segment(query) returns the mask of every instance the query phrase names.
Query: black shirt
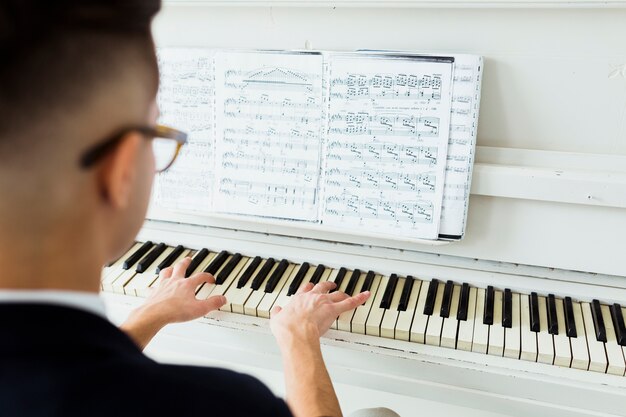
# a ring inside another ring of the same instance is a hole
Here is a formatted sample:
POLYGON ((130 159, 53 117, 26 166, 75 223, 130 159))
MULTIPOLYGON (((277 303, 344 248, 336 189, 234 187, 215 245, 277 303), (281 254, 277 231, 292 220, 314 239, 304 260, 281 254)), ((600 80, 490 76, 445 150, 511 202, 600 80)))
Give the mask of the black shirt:
POLYGON ((118 417, 123 416, 142 417, 212 416, 247 417, 251 416, 286 417, 291 416, 286 404, 255 378, 223 369, 159 364, 145 356, 127 335, 103 318, 77 309, 51 305, 2 303, 0 307, 0 416, 5 417, 118 417))

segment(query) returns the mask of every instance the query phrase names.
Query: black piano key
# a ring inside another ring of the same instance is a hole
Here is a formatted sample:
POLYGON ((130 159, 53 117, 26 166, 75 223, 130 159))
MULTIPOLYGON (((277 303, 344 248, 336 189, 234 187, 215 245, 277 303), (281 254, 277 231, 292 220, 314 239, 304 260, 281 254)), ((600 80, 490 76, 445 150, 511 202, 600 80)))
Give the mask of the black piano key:
POLYGON ((436 295, 437 293, 439 282, 437 279, 432 279, 429 285, 427 296, 423 312, 424 315, 432 315, 433 313, 436 295))
POLYGON ((457 314, 457 320, 462 321, 466 321, 468 316, 469 296, 470 292, 470 288, 468 283, 463 283, 462 285, 457 314))
POLYGON ((536 292, 532 292, 530 296, 530 319, 531 331, 535 332, 539 332, 540 330, 539 306, 538 300, 538 296, 536 292))
POLYGON ((326 268, 323 264, 319 264, 316 268, 309 281, 311 283, 315 284, 319 283, 320 280, 326 268))
POLYGON ((267 277, 269 273, 273 267, 275 263, 274 258, 268 258, 263 266, 253 280, 251 284, 251 288, 256 291, 258 290, 267 277))
POLYGON ((383 297, 380 304, 380 308, 386 309, 390 309, 392 299, 395 292, 396 286, 397 286, 398 278, 397 274, 391 274, 391 276, 389 277, 387 285, 383 294, 383 297))
POLYGON ((600 302, 596 299, 594 299, 591 305, 591 309, 596 336, 597 340, 605 343, 607 342, 606 331, 602 314, 600 302))
POLYGON ((290 296, 296 293, 300 286, 304 277, 309 270, 310 266, 308 262, 304 262, 300 267, 298 272, 290 284, 288 288, 287 296, 290 296))
POLYGON ((344 292, 348 295, 352 296, 355 290, 357 282, 361 275, 361 271, 359 269, 355 269, 352 273, 350 279, 346 288, 344 292))
POLYGON ((448 318, 450 313, 452 299, 452 295, 454 287, 454 281, 448 280, 445 285, 442 300, 442 305, 440 311, 440 316, 444 318, 448 318))
POLYGON ((335 278, 334 282, 337 286, 332 290, 330 291, 331 293, 337 291, 341 285, 346 275, 347 271, 346 267, 341 267, 338 272, 335 278))
POLYGON ((282 277, 289 265, 289 261, 282 259, 279 264, 270 277, 265 287, 264 292, 268 293, 272 293, 276 287, 276 286, 282 277))
POLYGON ((147 241, 138 249, 131 255, 125 260, 124 260, 122 268, 125 270, 129 269, 135 264, 152 248, 153 244, 151 241, 147 241))
POLYGON ((559 331, 557 318, 555 298, 554 294, 549 294, 546 300, 547 306, 548 332, 553 335, 558 335, 559 331))
POLYGON ((204 248, 203 248, 194 256, 185 273, 185 278, 188 278, 193 273, 209 254, 209 253, 208 249, 204 248))
POLYGON ((209 264, 205 269, 204 272, 210 274, 215 275, 220 268, 228 258, 230 254, 226 250, 222 250, 213 258, 209 264))
POLYGON ((181 255, 184 250, 184 248, 182 245, 178 245, 157 267, 156 269, 156 273, 159 274, 161 270, 162 270, 172 265, 175 260, 181 255))
POLYGON ((408 303, 411 295, 414 283, 414 278, 411 276, 407 276, 405 281, 400 299, 398 307, 398 311, 406 311, 408 307, 408 303))
POLYGON ((618 345, 626 346, 626 329, 623 316, 621 307, 619 303, 614 303, 610 308, 612 320, 615 330, 618 345))
MULTIPOLYGON (((375 272, 370 270, 366 275, 360 291, 361 293, 366 291, 370 291, 373 284, 373 281, 375 277, 375 272)), ((360 270, 359 272, 359 277, 360 275, 360 270)))
POLYGON ((142 273, 146 271, 165 250, 168 247, 163 243, 161 243, 156 246, 138 262, 136 269, 136 273, 142 273))
POLYGON ((511 290, 507 288, 504 291, 502 310, 503 311, 502 318, 502 326, 505 328, 512 328, 512 294, 511 290))
POLYGON ((565 297, 564 302, 564 312, 566 328, 566 333, 568 337, 573 338, 577 338, 577 333, 574 315, 572 301, 571 297, 565 297))
POLYGON ((483 324, 493 325, 494 317, 495 292, 493 286, 488 286, 485 292, 485 299, 483 315, 483 324))
POLYGON ((237 284, 237 288, 243 288, 247 283, 262 261, 262 259, 260 256, 256 256, 248 266, 244 272, 238 280, 237 284))
POLYGON ((216 282, 216 285, 222 285, 242 259, 242 255, 239 253, 235 253, 231 258, 224 267, 218 274, 215 278, 216 282))

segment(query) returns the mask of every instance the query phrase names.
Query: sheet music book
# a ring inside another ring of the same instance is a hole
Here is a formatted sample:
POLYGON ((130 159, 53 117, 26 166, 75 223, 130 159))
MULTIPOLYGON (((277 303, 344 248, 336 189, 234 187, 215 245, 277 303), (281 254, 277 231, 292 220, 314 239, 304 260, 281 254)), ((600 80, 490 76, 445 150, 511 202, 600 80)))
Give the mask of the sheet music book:
POLYGON ((154 205, 168 209, 201 214, 222 213, 278 219, 287 222, 305 222, 347 232, 364 232, 415 239, 460 239, 464 233, 476 131, 482 63, 479 56, 434 56, 370 51, 350 53, 295 51, 241 51, 165 48, 158 50, 161 81, 158 99, 162 116, 160 121, 191 132, 190 143, 172 168, 156 180, 154 205))

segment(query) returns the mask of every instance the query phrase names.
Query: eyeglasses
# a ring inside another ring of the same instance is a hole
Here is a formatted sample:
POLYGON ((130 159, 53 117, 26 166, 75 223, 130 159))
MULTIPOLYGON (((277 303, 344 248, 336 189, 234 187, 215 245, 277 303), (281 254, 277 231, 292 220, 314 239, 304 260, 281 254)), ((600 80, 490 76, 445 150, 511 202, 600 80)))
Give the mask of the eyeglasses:
POLYGON ((84 152, 80 160, 80 164, 81 168, 85 169, 89 168, 95 164, 109 152, 113 150, 122 138, 127 134, 131 132, 137 132, 142 134, 148 139, 152 139, 152 147, 155 158, 155 164, 156 172, 160 173, 168 169, 175 161, 179 153, 181 148, 187 141, 187 134, 181 131, 161 125, 157 125, 153 127, 145 126, 128 127, 121 130, 84 152))

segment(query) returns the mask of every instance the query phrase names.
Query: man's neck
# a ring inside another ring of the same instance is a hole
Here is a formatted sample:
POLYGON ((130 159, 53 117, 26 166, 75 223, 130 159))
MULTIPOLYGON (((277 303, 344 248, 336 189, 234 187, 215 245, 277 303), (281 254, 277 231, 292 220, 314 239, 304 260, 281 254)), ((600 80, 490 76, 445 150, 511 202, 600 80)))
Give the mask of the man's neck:
POLYGON ((98 257, 97 252, 89 247, 91 242, 68 236, 61 239, 45 238, 41 236, 34 236, 29 239, 23 236, 12 239, 3 235, 0 239, 0 289, 21 289, 25 290, 44 289, 50 289, 84 291, 97 293, 99 289, 99 283, 102 260, 98 257))

